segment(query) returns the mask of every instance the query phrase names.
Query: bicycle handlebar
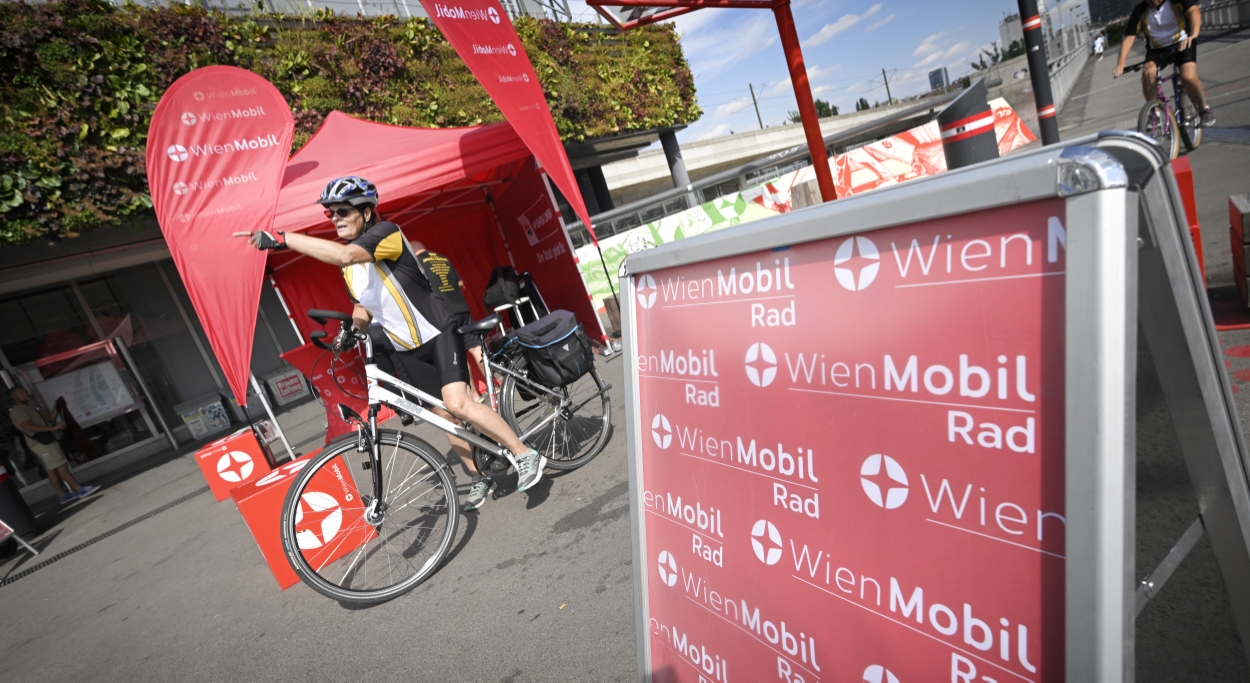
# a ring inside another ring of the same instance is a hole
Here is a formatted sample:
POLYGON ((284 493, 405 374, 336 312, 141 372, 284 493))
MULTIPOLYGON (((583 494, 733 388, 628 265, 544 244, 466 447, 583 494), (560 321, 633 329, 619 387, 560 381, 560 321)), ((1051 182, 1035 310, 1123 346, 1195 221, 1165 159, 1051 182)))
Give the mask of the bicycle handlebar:
POLYGON ((320 340, 328 336, 326 332, 321 330, 311 332, 310 337, 310 342, 315 346, 324 350, 329 350, 329 347, 322 342, 320 340))
POLYGON ((310 318, 323 325, 327 324, 329 320, 333 319, 344 323, 350 327, 353 323, 351 316, 338 311, 321 309, 310 309, 307 313, 310 318))

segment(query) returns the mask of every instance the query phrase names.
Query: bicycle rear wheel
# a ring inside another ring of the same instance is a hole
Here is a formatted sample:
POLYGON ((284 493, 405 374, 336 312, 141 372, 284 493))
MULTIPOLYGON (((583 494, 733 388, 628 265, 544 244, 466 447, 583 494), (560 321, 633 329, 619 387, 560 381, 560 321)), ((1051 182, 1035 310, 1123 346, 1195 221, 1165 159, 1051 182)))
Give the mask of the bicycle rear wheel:
POLYGON ((1177 104, 1176 117, 1181 140, 1185 146, 1187 152, 1192 151, 1200 145, 1202 137, 1203 129, 1200 124, 1200 111, 1182 88, 1177 98, 1177 104))
POLYGON ((458 522, 459 505, 454 480, 443 459, 433 447, 410 434, 393 430, 379 430, 378 447, 382 472, 366 469, 370 455, 358 451, 355 432, 337 439, 300 471, 289 489, 282 511, 281 528, 284 552, 297 575, 315 591, 339 602, 362 605, 384 602, 405 593, 430 576, 440 566, 452 547, 458 522), (373 475, 383 476, 383 498, 373 506, 373 475))
POLYGON ((1179 142, 1176 122, 1163 100, 1156 100, 1144 106, 1139 115, 1137 130, 1141 133, 1155 139, 1169 159, 1176 158, 1179 151, 1179 142))
MULTIPOLYGON (((499 412, 518 434, 523 434, 535 426, 547 422, 523 441, 547 458, 547 467, 559 471, 576 469, 587 463, 603 449, 611 435, 611 405, 606 383, 593 367, 590 372, 568 385, 553 390, 559 396, 554 396, 510 375, 504 380, 499 412)), ((526 376, 527 362, 523 356, 517 356, 510 367, 516 373, 526 376)))

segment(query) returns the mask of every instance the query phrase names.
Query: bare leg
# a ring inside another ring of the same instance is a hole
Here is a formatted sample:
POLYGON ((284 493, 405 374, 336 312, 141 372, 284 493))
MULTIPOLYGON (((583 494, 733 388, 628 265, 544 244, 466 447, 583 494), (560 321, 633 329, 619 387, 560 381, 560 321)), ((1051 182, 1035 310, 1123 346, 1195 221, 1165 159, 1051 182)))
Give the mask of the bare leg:
POLYGON ((64 495, 62 486, 62 482, 58 472, 61 468, 47 470, 47 477, 49 482, 53 489, 54 493, 57 497, 64 495))
POLYGON ((1200 111, 1206 108, 1205 94, 1201 81, 1198 76, 1197 66, 1196 63, 1190 62, 1182 65, 1180 75, 1182 85, 1185 91, 1194 102, 1200 111))
POLYGON ((470 398, 467 384, 463 382, 456 382, 442 386, 442 398, 449 411, 456 416, 470 423, 487 436, 501 444, 515 455, 527 452, 531 450, 524 445, 501 417, 488 407, 476 402, 470 398))
POLYGON ((62 465, 56 469, 56 470, 62 480, 65 481, 71 492, 75 492, 83 488, 74 478, 69 470, 68 465, 62 465))
MULTIPOLYGON (((447 434, 448 440, 453 450, 460 459, 466 470, 471 476, 475 476, 479 474, 476 468, 472 454, 472 448, 470 444, 459 437, 452 434, 447 434)), ((440 408, 430 406, 430 409, 435 413, 458 424, 462 424, 461 420, 450 413, 440 408)))
POLYGON ((1142 72, 1142 85, 1144 98, 1147 102, 1151 102, 1157 98, 1156 79, 1157 79, 1158 67, 1154 62, 1147 62, 1143 65, 1142 72))

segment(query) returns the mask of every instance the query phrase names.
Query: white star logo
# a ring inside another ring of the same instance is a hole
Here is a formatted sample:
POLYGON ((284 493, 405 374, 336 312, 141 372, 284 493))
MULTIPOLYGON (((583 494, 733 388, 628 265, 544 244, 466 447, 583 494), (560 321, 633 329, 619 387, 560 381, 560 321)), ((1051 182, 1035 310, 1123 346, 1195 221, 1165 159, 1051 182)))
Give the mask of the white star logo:
POLYGON ((652 434, 654 442, 662 449, 667 449, 671 443, 672 437, 671 427, 669 422, 665 416, 657 413, 653 419, 652 426, 652 434))
POLYGON ((175 182, 172 187, 173 192, 178 195, 186 195, 189 191, 189 187, 185 183, 179 182, 175 182))
POLYGON ((511 57, 512 56, 516 56, 517 51, 515 47, 512 43, 507 45, 507 50, 511 57))
POLYGON ((198 91, 193 93, 192 98, 199 102, 204 101, 205 95, 201 92, 198 91))
POLYGON ((752 538, 751 542, 755 554, 760 561, 770 566, 779 562, 782 555, 782 540, 778 530, 771 522, 761 519, 754 524, 751 534, 752 538), (767 535, 767 547, 764 539, 767 535))
POLYGON ((181 162, 186 160, 188 155, 186 148, 180 145, 175 144, 168 147, 167 150, 167 154, 170 159, 176 162, 181 162))
POLYGON ((777 373, 776 357, 772 349, 766 344, 761 342, 750 345, 745 358, 745 368, 749 380, 756 386, 765 387, 772 383, 777 373))
POLYGON ((500 17, 496 9, 492 7, 488 7, 487 12, 488 16, 494 24, 500 24, 500 17))
POLYGON ((674 586, 678 578, 678 572, 674 557, 666 550, 660 552, 658 559, 658 569, 661 580, 666 586, 670 587, 674 586))
POLYGON ((873 503, 886 509, 895 509, 903 505, 908 496, 908 479, 903 469, 892 457, 882 454, 875 454, 868 457, 861 466, 861 484, 866 494, 873 503), (884 498, 882 494, 882 486, 869 477, 877 477, 881 472, 883 462, 888 480, 881 481, 886 487, 884 498))
POLYGON ((891 672, 880 665, 874 664, 866 668, 863 674, 863 683, 899 683, 899 679, 891 672))
POLYGON ((220 477, 227 482, 238 483, 248 478, 254 470, 253 461, 249 454, 238 451, 232 451, 221 456, 217 464, 217 471, 220 477))
POLYGON ((864 289, 872 283, 878 273, 880 266, 880 255, 874 243, 866 237, 857 236, 848 238, 839 246, 834 259, 834 272, 839 283, 846 289, 853 291, 859 291, 864 289), (858 277, 853 269, 849 265, 844 267, 838 267, 848 262, 855 256, 856 247, 858 247, 858 255, 869 262, 859 268, 858 277))
POLYGON ((295 516, 297 546, 302 550, 314 549, 323 546, 336 536, 342 524, 342 510, 335 498, 326 493, 310 491, 303 494, 295 516), (303 523, 306 513, 312 518, 307 528, 301 529, 297 528, 303 523))
POLYGON ((181 120, 183 124, 189 126, 195 126, 198 120, 195 114, 187 112, 181 116, 181 120))
POLYGON ((636 279, 636 297, 639 305, 645 309, 650 309, 655 303, 658 291, 654 278, 649 274, 643 274, 636 279))

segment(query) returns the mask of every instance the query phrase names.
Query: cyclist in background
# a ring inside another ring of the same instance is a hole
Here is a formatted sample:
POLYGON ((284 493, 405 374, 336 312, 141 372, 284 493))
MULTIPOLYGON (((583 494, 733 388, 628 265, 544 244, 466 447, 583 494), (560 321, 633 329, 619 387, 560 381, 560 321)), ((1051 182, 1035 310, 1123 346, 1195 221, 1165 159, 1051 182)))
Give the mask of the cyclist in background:
MULTIPOLYGON (((473 319, 462 292, 464 284, 458 273, 448 258, 430 251, 418 240, 410 243, 420 265, 434 290, 440 294, 455 317, 459 326, 470 324, 473 319)), ((485 335, 481 333, 464 334, 465 350, 471 355, 480 367, 482 366, 482 349, 485 335)), ((481 394, 486 389, 483 384, 477 393, 481 394)))
POLYGON ((1145 35, 1147 50, 1142 72, 1143 95, 1148 103, 1157 97, 1156 81, 1159 69, 1171 63, 1179 73, 1182 86, 1200 112, 1200 126, 1209 127, 1216 123, 1213 114, 1206 102, 1204 91, 1198 75, 1196 41, 1201 27, 1201 13, 1196 0, 1144 0, 1133 9, 1128 20, 1113 76, 1118 78, 1124 71, 1129 54, 1137 35, 1145 35))
MULTIPOLYGON (((396 348, 396 356, 414 386, 430 395, 440 395, 450 414, 432 406, 434 412, 466 421, 510 451, 518 474, 518 491, 525 491, 539 482, 547 459, 523 444, 500 415, 472 399, 468 387, 470 374, 464 359, 464 344, 456 318, 430 283, 397 224, 381 220, 376 210, 380 198, 374 185, 361 177, 349 176, 330 181, 319 199, 343 243, 302 234, 262 231, 233 233, 248 238, 257 249, 289 249, 341 268, 350 295, 355 304, 352 316, 356 329, 366 330, 375 316, 396 348)), ((476 471, 469 443, 449 434, 448 439, 474 480, 464 509, 479 509, 496 484, 476 471)))

